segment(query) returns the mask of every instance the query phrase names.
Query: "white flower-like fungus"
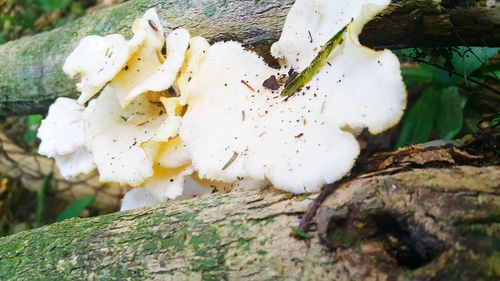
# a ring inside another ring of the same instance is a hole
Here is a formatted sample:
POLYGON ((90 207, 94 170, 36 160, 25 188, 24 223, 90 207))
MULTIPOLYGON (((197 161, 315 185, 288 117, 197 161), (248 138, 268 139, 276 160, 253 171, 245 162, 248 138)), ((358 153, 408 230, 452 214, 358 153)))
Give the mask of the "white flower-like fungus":
MULTIPOLYGON (((135 37, 129 42, 117 39, 119 35, 108 37, 91 37, 86 40, 71 54, 64 67, 69 74, 82 74, 82 85, 91 90, 81 94, 80 99, 82 103, 87 101, 108 82, 110 82, 102 92, 99 98, 91 102, 85 118, 85 133, 88 147, 94 154, 101 181, 108 181, 137 186, 153 175, 153 162, 160 145, 149 145, 154 143, 166 142, 177 135, 180 118, 173 114, 164 115, 165 109, 160 102, 161 92, 172 86, 183 63, 190 36, 186 29, 176 29, 165 38, 164 29, 158 16, 154 9, 148 9, 142 18, 135 20, 132 29, 135 37), (100 60, 97 68, 94 61, 87 57, 96 57, 100 60), (140 41, 140 44, 133 44, 135 49, 131 49, 132 42, 136 43, 140 41), (166 54, 162 53, 162 48, 166 48, 166 54), (101 50, 105 57, 99 57, 101 50), (92 44, 93 40, 101 44, 92 44), (116 40, 109 43, 110 38, 116 40)), ((164 101, 166 106, 174 101, 164 101)))
POLYGON ((107 86, 96 100, 91 102, 84 117, 85 133, 88 147, 93 153, 100 176, 100 180, 104 182, 114 182, 134 186, 138 186, 153 175, 153 159, 142 149, 142 144, 155 137, 166 117, 163 113, 163 104, 155 102, 156 98, 145 95, 135 100, 127 112, 122 111, 118 98, 113 88, 107 86))
POLYGON ((210 45, 206 39, 202 37, 194 37, 190 39, 189 48, 186 53, 185 61, 179 73, 179 76, 177 80, 177 85, 180 95, 180 104, 185 105, 186 103, 189 85, 191 80, 193 76, 197 75, 198 72, 206 53, 210 47, 210 45))
POLYGON ((187 176, 191 175, 193 173, 193 169, 189 166, 185 166, 174 169, 168 169, 155 167, 155 176, 151 177, 145 182, 144 187, 155 198, 157 198, 161 201, 165 201, 169 199, 175 199, 182 195, 184 188, 184 184, 187 176))
POLYGON ((158 165, 164 168, 175 168, 187 165, 191 163, 190 153, 187 150, 186 145, 182 141, 179 136, 175 137, 166 142, 161 143, 157 150, 156 159, 158 165))
POLYGON ((145 188, 133 188, 125 194, 121 204, 120 211, 124 211, 142 208, 151 207, 162 202, 157 198, 153 197, 153 195, 148 192, 145 188))
POLYGON ((177 200, 190 198, 194 196, 208 194, 212 192, 213 188, 206 184, 201 183, 191 176, 193 169, 188 167, 184 167, 179 169, 160 171, 155 171, 156 175, 148 180, 143 187, 132 189, 126 194, 122 201, 121 211, 154 206, 169 199, 173 199, 177 200))
POLYGON ((217 43, 210 47, 203 59, 197 74, 193 76, 186 93, 189 107, 181 123, 180 134, 191 154, 193 166, 202 178, 233 182, 240 178, 259 180, 268 179, 275 187, 297 193, 317 191, 322 185, 339 179, 351 170, 360 149, 354 135, 366 127, 373 133, 378 133, 396 124, 402 116, 406 103, 406 92, 401 78, 398 58, 389 51, 378 52, 359 45, 357 37, 363 24, 385 8, 389 1, 359 1, 297 0, 287 20, 288 24, 284 28, 282 37, 272 49, 285 61, 285 67, 279 70, 270 69, 255 53, 244 50, 240 44, 235 42, 217 43), (322 67, 312 80, 293 96, 286 100, 277 92, 263 87, 263 81, 270 77, 286 73, 294 66, 297 72, 303 70, 320 50, 320 46, 352 20, 354 21, 344 36, 343 42, 331 54, 326 65, 322 67), (322 13, 334 9, 337 16, 322 13), (307 16, 297 17, 297 8, 307 16), (328 10, 319 10, 334 3, 328 10))
POLYGON ((165 40, 164 30, 154 9, 149 9, 143 17, 135 22, 133 28, 135 30, 142 30, 146 35, 146 39, 143 47, 129 59, 124 69, 114 77, 109 86, 114 88, 120 100, 121 106, 125 107, 133 100, 140 95, 147 92, 152 91, 158 92, 166 90, 172 86, 183 63, 185 54, 188 47, 190 36, 188 31, 182 28, 172 31, 165 40), (162 49, 166 45, 166 59, 163 54, 162 49))
POLYGON ((155 10, 150 9, 145 12, 143 17, 135 21, 132 27, 134 35, 128 42, 122 35, 115 34, 102 37, 94 35, 85 37, 68 57, 63 68, 64 72, 72 77, 79 75, 81 79, 77 86, 81 93, 78 101, 81 105, 87 102, 109 82, 111 87, 115 88, 123 108, 139 95, 151 91, 162 91, 168 89, 174 82, 178 72, 183 63, 190 36, 186 29, 177 29, 173 31, 165 38, 165 31, 155 10), (161 51, 166 46, 166 59, 161 51))
POLYGON ((78 75, 80 76, 80 82, 76 85, 81 94, 77 101, 81 104, 84 104, 103 88, 105 84, 111 80, 119 72, 124 68, 126 63, 133 54, 143 45, 145 38, 145 34, 142 30, 135 32, 131 40, 127 41, 122 35, 116 34, 109 35, 104 37, 95 35, 88 36, 82 39, 66 60, 62 70, 71 77, 78 75))
POLYGON ((47 118, 43 120, 36 136, 42 140, 38 150, 39 154, 54 158, 57 166, 64 178, 69 178, 88 173, 94 170, 95 166, 92 154, 85 148, 85 138, 82 119, 85 108, 72 99, 60 97, 50 106, 47 118))
MULTIPOLYGON (((390 3, 390 0, 342 0, 338 1, 312 0, 298 0, 293 5, 287 15, 279 41, 273 44, 271 48, 271 54, 276 58, 284 58, 287 66, 292 67, 296 70, 301 70, 307 67, 318 53, 322 46, 335 34, 354 19, 363 26, 365 22, 370 20, 390 3), (369 10, 370 14, 362 15, 363 11, 369 10)), ((355 34, 353 39, 357 40, 357 36, 361 30, 355 34)))
MULTIPOLYGON (((175 82, 180 69, 183 65, 190 38, 188 31, 184 29, 173 30, 165 39, 165 31, 157 14, 154 9, 148 9, 142 18, 136 20, 131 28, 135 36, 128 42, 121 35, 91 36, 84 38, 68 58, 63 70, 71 76, 80 75, 81 81, 77 85, 82 93, 78 101, 83 105, 102 89, 100 96, 89 103, 87 110, 83 113, 85 108, 74 101, 68 106, 68 99, 62 99, 54 105, 39 133, 42 140, 41 153, 54 158, 64 175, 70 177, 87 170, 81 170, 91 164, 92 169, 98 167, 101 182, 113 182, 135 186, 143 186, 160 200, 184 196, 182 188, 187 176, 192 173, 189 156, 177 135, 183 108, 179 103, 179 97, 164 98, 162 92, 171 87, 178 88, 175 82), (64 111, 78 110, 78 116, 68 116, 64 111)), ((201 192, 200 186, 194 194, 201 192)))
MULTIPOLYGON (((63 139, 57 149, 53 147, 56 142, 48 137, 54 129, 42 129, 41 137, 46 140, 40 152, 56 158, 56 163, 82 171, 73 160, 93 156, 102 180, 141 187, 130 190, 124 198, 122 210, 150 206, 169 199, 178 199, 211 192, 214 188, 223 191, 248 187, 259 188, 269 185, 296 193, 317 191, 322 185, 339 179, 351 169, 360 149, 355 137, 364 127, 372 133, 379 133, 398 123, 406 104, 406 94, 399 70, 399 60, 389 51, 375 51, 360 45, 358 37, 364 24, 386 7, 390 0, 297 0, 287 18, 280 40, 272 46, 271 52, 284 66, 278 70, 270 68, 254 53, 247 51, 237 42, 217 43, 211 46, 203 37, 191 37, 186 29, 176 29, 167 36, 156 12, 152 8, 133 24, 133 38, 128 41, 119 35, 91 36, 83 39, 67 61, 63 70, 72 76, 80 75, 82 81, 77 85, 82 93, 78 102, 84 104, 102 89, 100 96, 91 102, 83 115, 83 107, 79 107, 80 134, 77 145, 63 139), (280 96, 284 77, 307 68, 328 40, 350 22, 342 43, 335 48, 313 79, 287 100, 280 96), (277 79, 272 88, 263 82, 273 76, 277 79), (166 97, 166 92, 171 87, 176 93, 175 97, 166 97)), ((63 119, 48 115, 45 128, 55 127, 47 120, 63 119)))

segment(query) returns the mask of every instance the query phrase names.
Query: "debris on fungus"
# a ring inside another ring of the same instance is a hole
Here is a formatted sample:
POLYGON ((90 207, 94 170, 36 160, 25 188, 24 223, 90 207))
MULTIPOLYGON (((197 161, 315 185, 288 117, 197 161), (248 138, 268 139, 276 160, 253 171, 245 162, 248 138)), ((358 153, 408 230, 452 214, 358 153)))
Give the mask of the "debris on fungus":
POLYGON ((293 24, 286 24, 281 38, 272 48, 273 53, 284 60, 284 66, 278 70, 270 68, 256 54, 246 50, 237 42, 216 43, 206 52, 197 74, 192 77, 187 94, 188 109, 182 120, 180 135, 191 154, 193 166, 202 178, 233 182, 240 177, 258 180, 268 179, 274 187, 296 193, 318 191, 322 185, 338 180, 351 169, 360 151, 356 136, 363 128, 368 128, 371 133, 379 133, 393 126, 400 120, 406 105, 406 91, 400 74, 398 58, 389 51, 375 51, 360 45, 357 39, 360 29, 356 27, 372 18, 388 4, 376 6, 367 1, 314 1, 298 0, 287 18, 287 22, 293 20, 293 24), (292 68, 301 71, 308 67, 324 44, 352 21, 346 32, 342 34, 342 40, 326 59, 327 64, 318 69, 313 78, 291 98, 283 99, 279 91, 263 86, 263 82, 270 77, 289 72, 292 68), (327 12, 333 10, 343 16, 333 17, 327 12), (241 112, 245 112, 245 121, 241 117, 241 112), (296 15, 298 8, 302 16, 296 15), (311 42, 309 34, 315 39, 311 42))
POLYGON ((118 73, 124 68, 127 68, 126 64, 129 59, 143 44, 146 37, 142 30, 136 32, 130 41, 126 41, 122 35, 114 34, 102 37, 95 35, 88 36, 82 39, 79 44, 68 57, 63 67, 63 71, 71 77, 80 76, 80 82, 76 84, 81 94, 77 101, 81 104, 84 104, 96 94, 118 73))
POLYGON ((204 58, 206 53, 210 47, 210 45, 206 39, 202 37, 192 37, 189 43, 189 47, 186 53, 185 61, 179 73, 179 77, 177 81, 178 88, 180 93, 181 97, 180 103, 184 105, 186 104, 187 95, 189 86, 193 76, 197 74, 204 58))
POLYGON ((53 122, 65 124, 55 111, 50 112, 39 134, 45 155, 59 159, 76 154, 80 147, 93 157, 102 181, 111 181, 135 187, 124 198, 122 210, 150 206, 166 200, 181 199, 210 192, 244 188, 262 188, 269 185, 295 193, 318 191, 322 185, 341 179, 352 167, 361 150, 355 136, 365 128, 375 135, 398 123, 406 106, 406 91, 401 77, 398 58, 388 50, 376 51, 361 45, 358 38, 363 25, 387 7, 389 0, 330 1, 326 0, 297 0, 288 14, 281 37, 271 48, 271 53, 282 65, 280 69, 271 68, 256 54, 243 48, 239 42, 219 42, 212 45, 203 37, 191 37, 186 29, 179 28, 166 35, 156 12, 151 9, 133 23, 133 37, 128 41, 119 35, 85 37, 68 58, 63 70, 71 76, 80 75, 80 104, 90 101, 86 110, 79 104, 80 115, 74 117, 80 121, 78 144, 62 139, 71 149, 56 151, 51 127, 58 127, 53 122), (99 97, 91 100, 99 92, 99 97))
POLYGON ((106 87, 97 99, 92 101, 84 117, 85 133, 88 147, 93 153, 95 162, 102 182, 114 182, 134 186, 138 186, 153 175, 153 160, 144 150, 141 145, 145 142, 154 137, 165 119, 164 115, 159 115, 162 108, 152 102, 146 96, 137 101, 140 111, 131 111, 124 115, 114 89, 110 87, 106 87))
POLYGON ((126 107, 133 99, 142 94, 151 91, 160 92, 169 89, 174 83, 177 75, 183 63, 186 50, 188 46, 190 37, 189 32, 185 29, 177 29, 173 31, 165 38, 160 22, 156 13, 152 13, 151 19, 148 19, 146 12, 145 17, 134 24, 134 28, 143 30, 147 34, 144 46, 127 62, 127 69, 120 72, 111 81, 109 86, 115 89, 120 100, 122 107, 126 107), (157 30, 153 29, 149 23, 153 21, 156 22, 157 30), (162 50, 165 45, 167 52, 166 58, 163 57, 162 50))

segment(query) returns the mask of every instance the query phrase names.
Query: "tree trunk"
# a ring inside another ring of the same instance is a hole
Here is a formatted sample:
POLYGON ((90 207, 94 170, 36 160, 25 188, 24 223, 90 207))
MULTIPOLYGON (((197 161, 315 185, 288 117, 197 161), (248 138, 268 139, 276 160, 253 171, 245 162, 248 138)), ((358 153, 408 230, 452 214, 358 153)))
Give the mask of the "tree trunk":
POLYGON ((296 196, 272 190, 237 191, 226 194, 214 194, 185 201, 167 202, 158 207, 85 219, 74 219, 0 239, 0 275, 3 280, 265 280, 498 280, 500 273, 499 245, 500 241, 500 167, 487 167, 458 166, 451 168, 432 168, 416 169, 389 175, 366 176, 343 186, 321 206, 317 215, 317 229, 311 239, 298 240, 289 235, 310 202, 308 196, 296 196))
MULTIPOLYGON (((147 8, 156 7, 161 17, 166 20, 167 28, 187 27, 193 35, 203 35, 212 41, 225 40, 237 40, 260 51, 266 51, 270 43, 278 38, 286 15, 294 0, 243 0, 220 0, 188 1, 158 0, 134 0, 84 17, 55 30, 11 42, 0 46, 0 60, 3 66, 0 70, 0 116, 17 115, 45 112, 49 105, 59 96, 68 96, 75 97, 77 93, 73 82, 63 73, 61 68, 65 59, 81 38, 90 34, 104 35, 117 32, 130 35, 130 27, 134 18, 139 17, 147 8)), ((410 1, 396 0, 385 12, 366 26, 361 38, 363 43, 372 47, 394 48, 428 46, 474 45, 487 46, 500 46, 500 40, 500 8, 495 1, 473 0, 442 1, 430 0, 414 0, 410 1)))

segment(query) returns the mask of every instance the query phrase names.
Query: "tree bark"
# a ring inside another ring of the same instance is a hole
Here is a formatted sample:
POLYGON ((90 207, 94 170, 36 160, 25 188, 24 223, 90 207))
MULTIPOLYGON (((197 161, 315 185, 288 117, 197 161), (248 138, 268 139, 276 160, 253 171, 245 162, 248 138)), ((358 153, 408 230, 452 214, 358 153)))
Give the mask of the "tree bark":
MULTIPOLYGON (((238 40, 264 54, 271 43, 278 38, 286 15, 294 0, 264 0, 260 1, 248 0, 214 0, 192 1, 157 0, 135 0, 110 8, 99 11, 54 30, 8 43, 0 46, 0 60, 3 66, 0 70, 0 116, 19 115, 45 112, 48 107, 57 97, 64 96, 75 97, 77 93, 73 82, 63 73, 61 68, 65 59, 81 38, 91 34, 103 35, 113 33, 119 33, 130 35, 130 27, 134 18, 138 17, 148 8, 155 7, 166 22, 167 28, 187 27, 193 35, 202 35, 214 42, 221 40, 238 40)), ((409 1, 395 0, 385 12, 367 25, 361 36, 362 43, 375 48, 395 48, 429 46, 473 45, 488 46, 500 46, 500 33, 496 32, 500 25, 500 6, 494 1, 474 0, 443 1, 429 0, 415 0, 409 1)))
POLYGON ((289 235, 310 202, 309 196, 296 196, 272 190, 237 191, 226 194, 214 194, 185 201, 167 202, 157 207, 85 219, 74 219, 0 239, 0 275, 3 280, 266 280, 498 280, 500 276, 500 220, 500 167, 487 167, 458 166, 451 168, 424 168, 397 173, 360 178, 342 187, 322 205, 317 214, 317 229, 311 239, 296 240, 289 235))

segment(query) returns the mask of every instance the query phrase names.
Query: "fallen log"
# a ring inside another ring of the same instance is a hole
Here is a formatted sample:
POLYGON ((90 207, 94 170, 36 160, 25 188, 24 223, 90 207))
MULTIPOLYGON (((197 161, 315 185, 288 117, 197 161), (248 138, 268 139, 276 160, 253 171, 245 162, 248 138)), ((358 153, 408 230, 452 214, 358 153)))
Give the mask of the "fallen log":
MULTIPOLYGON (((187 27, 193 35, 202 35, 214 42, 221 40, 238 40, 264 54, 271 43, 278 38, 286 15, 294 0, 267 0, 263 1, 245 0, 176 1, 168 0, 133 0, 110 8, 101 10, 54 30, 8 43, 0 46, 0 60, 3 66, 0 70, 0 116, 19 115, 45 112, 50 104, 58 97, 63 96, 75 97, 77 93, 74 84, 62 71, 61 67, 65 59, 81 38, 91 34, 101 35, 115 33, 130 34, 129 28, 134 18, 138 17, 148 8, 155 7, 166 22, 167 28, 187 27)), ((429 46, 475 45, 482 46, 500 46, 500 35, 497 31, 500 25, 500 6, 494 1, 464 0, 454 1, 417 0, 406 1, 398 0, 393 2, 386 11, 366 25, 365 29, 360 38, 363 44, 378 48, 395 48, 429 46)))
POLYGON ((0 274, 3 280, 281 280, 496 280, 500 279, 499 260, 500 226, 500 170, 499 166, 485 167, 458 166, 450 168, 424 168, 389 174, 360 178, 343 186, 321 206, 317 215, 317 229, 312 236, 302 235, 305 240, 298 240, 290 235, 310 202, 309 196, 296 196, 272 190, 237 191, 226 194, 214 194, 180 202, 167 202, 157 207, 84 219, 73 219, 0 239, 0 274))

